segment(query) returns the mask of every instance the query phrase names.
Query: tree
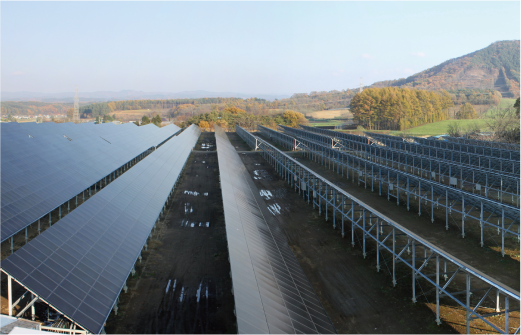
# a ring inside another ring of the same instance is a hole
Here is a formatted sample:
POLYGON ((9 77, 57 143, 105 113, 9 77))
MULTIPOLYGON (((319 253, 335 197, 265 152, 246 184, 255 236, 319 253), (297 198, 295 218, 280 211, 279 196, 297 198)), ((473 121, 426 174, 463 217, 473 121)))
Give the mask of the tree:
POLYGON ((200 121, 198 125, 201 129, 201 130, 205 131, 209 131, 210 126, 208 122, 203 120, 204 121, 200 121))
POLYGON ((297 112, 290 110, 288 110, 283 113, 284 123, 289 126, 292 127, 296 127, 300 124, 306 123, 307 121, 302 113, 297 112))
POLYGON ((520 98, 516 98, 518 99, 516 100, 514 105, 513 106, 516 110, 517 115, 519 118, 520 114, 520 98))
POLYGON ((150 122, 159 127, 161 126, 162 120, 159 114, 155 115, 157 116, 154 116, 150 122))
POLYGON ((456 118, 459 119, 473 119, 477 118, 477 114, 473 106, 469 103, 465 103, 465 104, 461 106, 460 110, 456 113, 456 118))
POLYGON ((151 123, 150 118, 149 120, 148 116, 144 115, 142 118, 141 123, 141 125, 146 125, 151 123))

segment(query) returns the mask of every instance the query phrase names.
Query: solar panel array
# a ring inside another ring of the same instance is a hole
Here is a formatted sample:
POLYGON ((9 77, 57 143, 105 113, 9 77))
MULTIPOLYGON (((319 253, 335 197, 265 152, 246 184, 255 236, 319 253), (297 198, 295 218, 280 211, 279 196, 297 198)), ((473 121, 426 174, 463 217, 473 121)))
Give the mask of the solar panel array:
POLYGON ((275 219, 268 211, 264 201, 236 151, 221 128, 216 127, 217 150, 221 182, 226 227, 238 329, 238 333, 336 333, 335 329, 288 244, 275 219))
POLYGON ((100 333, 142 249, 200 134, 200 129, 196 126, 191 126, 178 136, 174 137, 58 222, 1 262, 2 270, 16 279, 49 304, 89 331, 95 333, 100 333))
POLYGON ((94 184, 150 148, 159 145, 181 129, 173 124, 159 129, 154 124, 139 127, 132 123, 121 125, 109 123, 97 125, 90 123, 79 124, 67 123, 62 124, 50 123, 37 124, 33 123, 1 123, 1 238, 2 242, 94 184))

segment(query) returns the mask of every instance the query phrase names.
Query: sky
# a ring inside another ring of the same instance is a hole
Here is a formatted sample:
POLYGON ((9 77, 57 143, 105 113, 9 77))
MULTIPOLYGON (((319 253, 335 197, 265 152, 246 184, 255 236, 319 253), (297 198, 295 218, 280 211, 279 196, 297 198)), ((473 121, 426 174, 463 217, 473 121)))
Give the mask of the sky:
POLYGON ((83 92, 134 90, 150 92, 176 92, 198 90, 247 93, 286 94, 347 89, 358 87, 362 76, 365 86, 377 81, 403 78, 448 60, 486 47, 495 41, 520 39, 520 2, 477 1, 453 2, 142 2, 1 2, 1 92, 28 91, 50 93, 73 91, 76 83, 83 92))

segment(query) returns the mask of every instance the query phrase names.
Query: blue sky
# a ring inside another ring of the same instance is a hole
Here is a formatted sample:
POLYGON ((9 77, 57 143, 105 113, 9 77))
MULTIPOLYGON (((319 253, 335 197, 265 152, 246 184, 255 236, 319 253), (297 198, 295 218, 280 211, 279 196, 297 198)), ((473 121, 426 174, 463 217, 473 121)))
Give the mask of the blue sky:
POLYGON ((1 91, 65 92, 73 90, 76 83, 83 92, 133 90, 171 92, 194 90, 289 94, 303 92, 353 88, 359 86, 361 76, 367 85, 377 81, 406 77, 447 60, 485 47, 498 40, 520 39, 520 2, 261 2, 9 2, 1 1, 1 91))

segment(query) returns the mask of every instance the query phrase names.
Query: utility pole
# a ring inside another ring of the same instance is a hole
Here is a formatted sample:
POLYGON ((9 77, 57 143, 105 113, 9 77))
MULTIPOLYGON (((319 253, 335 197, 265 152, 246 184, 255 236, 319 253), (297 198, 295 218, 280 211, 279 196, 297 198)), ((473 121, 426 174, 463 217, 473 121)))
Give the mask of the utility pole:
POLYGON ((363 84, 363 77, 361 77, 360 84, 360 85, 359 93, 363 93, 362 92, 363 88, 362 90, 363 84))
POLYGON ((79 115, 79 99, 78 92, 78 88, 77 84, 75 90, 74 107, 73 120, 71 120, 75 123, 79 123, 80 120, 79 115))

